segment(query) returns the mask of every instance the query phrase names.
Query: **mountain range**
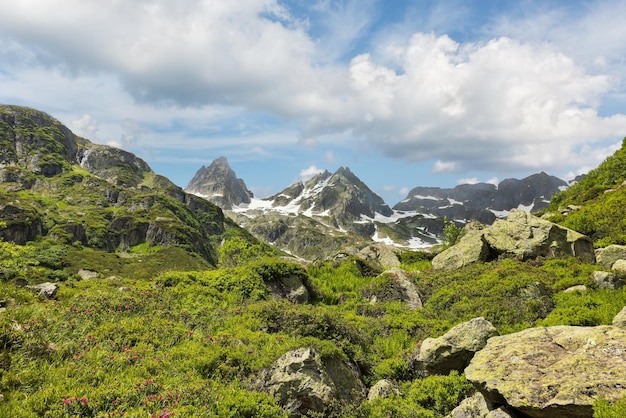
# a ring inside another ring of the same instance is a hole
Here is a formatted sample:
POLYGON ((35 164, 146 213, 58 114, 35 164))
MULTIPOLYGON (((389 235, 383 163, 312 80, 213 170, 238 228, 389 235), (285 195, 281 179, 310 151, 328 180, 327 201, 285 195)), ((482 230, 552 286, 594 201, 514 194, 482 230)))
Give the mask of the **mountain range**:
POLYGON ((491 224, 498 218, 506 217, 511 209, 521 209, 533 212, 547 208, 552 195, 568 187, 567 182, 543 172, 520 179, 505 179, 497 185, 484 183, 458 185, 454 188, 414 187, 406 197, 391 208, 347 167, 342 167, 333 173, 325 171, 305 181, 296 182, 278 193, 263 199, 256 199, 230 167, 225 157, 219 157, 207 167, 202 166, 186 187, 186 191, 206 198, 221 207, 230 216, 260 239, 300 257, 311 258, 311 244, 315 242, 315 253, 319 255, 320 248, 335 251, 349 243, 381 242, 403 248, 422 248, 434 245, 440 241, 446 218, 460 226, 475 219, 484 224, 491 224))

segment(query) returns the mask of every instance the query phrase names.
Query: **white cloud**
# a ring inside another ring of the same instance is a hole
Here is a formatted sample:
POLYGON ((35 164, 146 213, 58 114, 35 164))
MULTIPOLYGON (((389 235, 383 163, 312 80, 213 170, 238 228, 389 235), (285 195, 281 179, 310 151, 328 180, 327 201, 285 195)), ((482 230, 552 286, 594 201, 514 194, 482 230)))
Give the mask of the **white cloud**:
POLYGON ((439 173, 454 172, 456 169, 456 163, 452 162, 446 162, 439 160, 438 159, 433 166, 432 171, 434 173, 439 173))
POLYGON ((99 129, 99 125, 97 121, 93 117, 88 114, 84 114, 77 119, 71 121, 69 125, 70 129, 76 134, 83 137, 87 138, 91 138, 95 140, 97 137, 97 133, 99 129))
POLYGON ((318 174, 320 174, 324 172, 324 170, 318 168, 314 165, 312 165, 307 168, 300 171, 299 178, 300 181, 305 181, 313 177, 318 174))
POLYGON ((327 150, 325 153, 324 157, 324 161, 329 164, 335 163, 336 159, 334 152, 331 150, 327 150))
POLYGON ((470 178, 462 178, 457 181, 457 185, 468 184, 475 184, 479 183, 479 181, 477 177, 472 177, 470 178))
POLYGON ((403 187, 399 190, 399 194, 402 196, 407 196, 410 190, 408 187, 403 187))
POLYGON ((377 49, 354 56, 348 64, 330 58, 347 54, 372 23, 374 1, 316 2, 320 13, 329 17, 325 35, 315 37, 307 22, 297 17, 279 0, 201 1, 172 2, 164 0, 98 3, 75 0, 26 0, 17 2, 0 2, 0 89, 4 100, 14 98, 76 123, 79 130, 123 146, 194 149, 227 146, 266 156, 273 149, 295 144, 318 146, 322 138, 357 138, 390 157, 410 161, 436 160, 433 173, 462 172, 474 169, 522 169, 567 170, 601 161, 611 149, 601 144, 621 138, 626 130, 626 117, 623 112, 601 117, 599 110, 608 96, 623 94, 626 2, 601 0, 575 16, 564 9, 540 9, 523 17, 510 16, 493 21, 485 41, 460 43, 441 32, 463 21, 467 11, 458 0, 444 5, 458 5, 448 18, 441 7, 432 8, 420 30, 437 30, 426 34, 411 26, 412 35, 388 46, 385 55, 377 49), (240 132, 224 131, 242 117, 252 118, 265 114, 286 125, 280 130, 268 125, 247 127, 240 132), (126 119, 151 128, 149 133, 122 124, 126 119), (325 47, 334 42, 337 46, 324 60, 325 47), (98 125, 80 120, 87 113, 98 125))

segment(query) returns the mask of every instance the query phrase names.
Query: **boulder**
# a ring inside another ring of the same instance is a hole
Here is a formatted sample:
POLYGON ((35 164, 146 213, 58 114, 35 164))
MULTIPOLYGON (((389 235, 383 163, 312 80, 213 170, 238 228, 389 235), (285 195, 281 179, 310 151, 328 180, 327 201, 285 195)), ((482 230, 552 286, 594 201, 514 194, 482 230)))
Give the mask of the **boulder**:
MULTIPOLYGON (((612 272, 598 271, 592 272, 592 278, 594 282, 599 288, 612 289, 618 289, 624 286, 625 283, 624 278, 619 276, 612 272)), ((618 260, 618 262, 615 262, 613 266, 618 265, 619 269, 619 261, 624 261, 626 264, 626 261, 622 260, 618 260)))
POLYGON ((612 265, 611 270, 618 273, 626 273, 626 260, 624 259, 617 259, 612 265))
POLYGON ((364 290, 363 296, 368 299, 373 303, 388 301, 401 301, 407 304, 408 308, 413 310, 422 307, 422 301, 418 290, 407 272, 399 268, 391 268, 382 274, 389 279, 388 283, 380 288, 376 288, 374 292, 370 287, 364 290))
POLYGON ((433 268, 447 270, 464 266, 476 262, 484 262, 493 260, 501 256, 516 258, 523 261, 540 257, 550 258, 574 256, 585 262, 595 262, 595 255, 591 239, 575 231, 534 216, 527 212, 520 210, 512 210, 506 220, 498 220, 492 225, 483 229, 473 229, 467 232, 457 244, 442 252, 433 259, 433 268))
POLYGON ((387 398, 393 395, 400 395, 400 391, 394 383, 387 379, 383 379, 378 381, 375 385, 371 387, 368 393, 367 399, 370 401, 377 398, 387 398))
POLYGON ((308 290, 302 280, 302 278, 295 274, 285 275, 278 277, 266 282, 273 297, 278 298, 285 298, 291 302, 300 304, 309 302, 310 295, 308 290))
POLYGON ((624 329, 626 329, 626 306, 614 317, 612 322, 613 326, 618 327, 624 329))
POLYGON ((602 265, 604 268, 609 269, 613 266, 613 263, 619 259, 626 259, 626 246, 622 245, 610 245, 604 248, 600 248, 595 250, 595 254, 597 263, 602 265))
POLYGON ((399 267, 401 263, 397 254, 402 250, 382 243, 374 243, 363 248, 358 252, 357 256, 365 260, 378 262, 383 268, 399 267))
POLYGON ((504 407, 499 407, 495 409, 491 409, 492 406, 487 403, 483 395, 479 391, 472 396, 463 400, 446 418, 506 418, 517 417, 514 412, 508 410, 504 407))
POLYGON ((322 356, 317 349, 310 347, 304 347, 286 353, 277 360, 267 369, 263 371, 257 382, 257 388, 275 396, 279 404, 291 411, 290 416, 299 416, 310 411, 323 412, 331 402, 336 400, 350 403, 363 400, 365 396, 365 388, 360 379, 359 374, 348 364, 339 358, 322 356))
POLYGON ((463 371, 476 352, 482 349, 486 344, 489 338, 499 334, 493 325, 481 316, 455 326, 442 336, 438 338, 428 338, 423 341, 417 354, 412 359, 413 368, 420 374, 442 374, 447 375, 451 370, 463 371))
POLYGON ((509 405, 526 416, 540 418, 565 417, 592 417, 594 400, 601 398, 612 402, 626 396, 626 329, 609 326, 588 327, 556 326, 545 328, 532 328, 517 333, 491 338, 483 349, 476 354, 465 371, 466 376, 484 395, 488 403, 495 405, 509 405))
POLYGON ((585 292, 588 290, 587 286, 583 285, 577 285, 569 287, 561 292, 564 292, 562 293, 579 292, 585 292))
POLYGON ((39 284, 26 286, 27 288, 32 290, 36 292, 41 298, 50 299, 54 298, 59 288, 57 284, 49 282, 39 284))

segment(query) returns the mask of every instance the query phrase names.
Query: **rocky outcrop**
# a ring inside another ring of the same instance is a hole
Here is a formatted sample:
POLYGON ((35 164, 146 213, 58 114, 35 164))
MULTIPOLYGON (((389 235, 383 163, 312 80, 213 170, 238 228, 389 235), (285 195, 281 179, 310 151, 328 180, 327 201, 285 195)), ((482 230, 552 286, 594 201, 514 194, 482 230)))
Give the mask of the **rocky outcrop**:
POLYGON ((467 232, 456 245, 439 254, 433 260, 433 268, 447 270, 461 267, 476 262, 484 262, 494 260, 501 256, 515 258, 522 261, 539 258, 552 258, 568 256, 575 256, 585 262, 595 262, 595 255, 591 239, 575 231, 536 217, 527 212, 519 210, 513 210, 506 220, 498 220, 492 225, 483 229, 474 229, 467 232))
POLYGON ((37 293, 40 298, 47 299, 51 299, 55 297, 59 287, 56 283, 47 282, 35 285, 31 285, 25 286, 29 289, 37 293))
POLYGON ((271 295, 275 298, 284 298, 290 301, 290 302, 300 304, 309 302, 310 297, 310 293, 304 282, 305 278, 301 275, 295 274, 286 274, 278 277, 274 277, 270 280, 266 282, 270 290, 271 295))
POLYGON ((372 386, 368 392, 367 399, 370 401, 377 398, 387 398, 394 395, 397 396, 401 395, 400 391, 394 383, 387 379, 382 379, 372 386))
POLYGON ((495 407, 492 405, 488 404, 483 395, 479 391, 472 396, 463 400, 459 406, 457 407, 448 415, 444 418, 515 418, 520 416, 513 411, 511 411, 506 407, 495 407))
POLYGON ((595 250, 595 254, 597 263, 601 265, 607 269, 611 269, 613 265, 617 260, 622 259, 626 259, 626 246, 622 245, 610 245, 606 247, 600 248, 595 250))
POLYGON ((366 287, 363 292, 363 296, 368 299, 373 303, 393 301, 400 301, 406 303, 409 309, 414 310, 423 306, 419 291, 406 271, 399 268, 393 268, 383 272, 382 277, 387 279, 387 283, 381 286, 371 287, 366 287))
POLYGON ((592 279, 595 284, 598 288, 611 289, 618 289, 624 287, 625 281, 623 275, 619 275, 613 272, 600 271, 596 271, 592 273, 592 279))
POLYGON ((593 402, 599 398, 614 401, 626 396, 626 329, 609 326, 587 327, 555 326, 546 328, 533 328, 512 334, 490 338, 485 347, 476 354, 465 371, 466 376, 481 392, 489 403, 496 405, 508 405, 527 416, 537 418, 570 417, 593 417, 593 402))
POLYGON ((22 245, 29 241, 31 241, 43 234, 43 223, 40 214, 35 207, 19 200, 16 200, 4 203, 0 202, 0 218, 3 222, 0 226, 0 236, 4 241, 22 245))
POLYGON ((262 372, 257 382, 257 388, 267 392, 275 397, 278 403, 290 411, 290 416, 299 416, 310 411, 323 412, 333 400, 350 403, 362 400, 365 396, 365 388, 362 383, 359 375, 352 367, 342 360, 334 357, 323 357, 317 349, 310 347, 304 347, 289 352, 280 357, 272 366, 262 372))
POLYGON ((79 157, 79 162, 80 166, 98 177, 106 180, 111 183, 121 186, 137 186, 144 180, 144 174, 153 172, 147 163, 132 153, 116 148, 109 146, 89 143, 87 149, 84 149, 79 157))
POLYGON ((203 197, 225 210, 229 210, 238 205, 250 203, 253 196, 252 192, 248 190, 243 180, 236 177, 235 173, 230 167, 226 158, 222 156, 212 162, 209 167, 203 166, 198 170, 186 187, 186 191, 203 197))
POLYGON ((413 368, 419 374, 442 374, 447 375, 451 370, 463 371, 475 354, 485 346, 489 338, 499 334, 493 325, 481 316, 455 326, 442 336, 437 338, 428 338, 423 341, 412 361, 413 368))

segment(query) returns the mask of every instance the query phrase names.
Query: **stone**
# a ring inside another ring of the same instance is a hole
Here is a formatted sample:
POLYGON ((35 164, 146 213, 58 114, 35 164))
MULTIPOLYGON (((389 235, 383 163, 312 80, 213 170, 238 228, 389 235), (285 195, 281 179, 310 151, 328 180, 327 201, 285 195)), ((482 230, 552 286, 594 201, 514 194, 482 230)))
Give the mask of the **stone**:
POLYGON ((620 273, 626 273, 626 260, 624 259, 618 259, 612 264, 611 269, 612 271, 620 273))
POLYGON ((368 393, 367 399, 370 401, 377 398, 387 398, 393 395, 398 396, 401 394, 398 388, 394 383, 387 379, 383 379, 378 381, 375 385, 371 387, 368 393))
MULTIPOLYGON (((610 289, 614 290, 623 287, 625 283, 624 278, 619 276, 612 272, 598 271, 592 272, 592 278, 594 282, 599 288, 610 289)), ((619 266, 618 262, 622 261, 626 262, 625 260, 619 260, 614 263, 614 266, 617 265, 619 266)))
POLYGON ((297 275, 294 274, 290 275, 286 275, 279 277, 267 282, 267 284, 273 297, 278 298, 285 298, 291 302, 300 304, 309 302, 309 292, 302 280, 302 278, 297 275))
POLYGON ((84 269, 80 269, 77 274, 82 278, 80 279, 87 280, 94 279, 98 277, 98 272, 84 269))
POLYGON ((26 286, 27 288, 32 290, 38 293, 41 298, 50 299, 54 298, 59 288, 57 284, 49 282, 39 284, 26 286))
POLYGON ((299 416, 310 411, 323 412, 333 400, 351 403, 363 400, 365 396, 365 388, 361 381, 358 372, 340 358, 322 356, 318 350, 312 347, 304 347, 288 352, 275 361, 270 367, 262 372, 256 384, 257 389, 265 391, 274 396, 279 404, 291 411, 289 416, 299 416))
POLYGON ((612 323, 612 325, 619 328, 626 329, 626 306, 613 318, 612 323))
POLYGON ((489 409, 483 395, 479 391, 472 396, 465 399, 444 418, 484 418, 489 413, 489 409))
POLYGON ((619 259, 626 259, 626 246, 622 245, 610 245, 603 248, 599 248, 595 250, 596 259, 597 263, 601 265, 607 269, 611 269, 614 263, 619 259))
POLYGON ((458 243, 439 254, 434 258, 432 264, 434 269, 447 270, 453 269, 477 262, 488 262, 502 256, 514 258, 524 261, 541 257, 546 258, 552 258, 574 256, 584 262, 595 263, 595 255, 591 239, 577 232, 540 218, 521 210, 512 210, 506 220, 502 219, 496 221, 490 226, 480 229, 468 230, 458 243))
POLYGON ((626 395, 626 329, 609 326, 587 327, 555 326, 553 327, 531 328, 520 332, 491 338, 483 349, 475 354, 465 372, 466 378, 474 384, 484 395, 488 403, 495 405, 508 405, 526 416, 536 418, 567 417, 592 417, 594 400, 601 398, 612 402, 626 395))
POLYGON ((476 352, 482 349, 486 344, 488 339, 499 334, 494 326, 481 316, 455 326, 442 336, 438 338, 428 338, 423 341, 417 354, 412 359, 413 368, 420 374, 440 374, 447 375, 451 370, 463 371, 476 352))
POLYGON ((460 268, 473 263, 487 261, 491 258, 495 258, 491 254, 489 245, 484 238, 484 234, 483 230, 466 230, 465 235, 461 237, 460 241, 456 244, 442 252, 433 258, 432 263, 433 269, 440 270, 450 270, 460 268))
POLYGON ((587 286, 583 285, 575 285, 563 290, 563 293, 578 292, 585 292, 588 290, 587 286))
POLYGON ((389 280, 388 284, 384 286, 375 293, 368 291, 364 291, 363 296, 368 299, 372 304, 389 301, 401 301, 407 304, 408 308, 413 310, 418 308, 422 308, 422 301, 417 287, 413 282, 407 272, 399 268, 391 268, 382 274, 389 280))

